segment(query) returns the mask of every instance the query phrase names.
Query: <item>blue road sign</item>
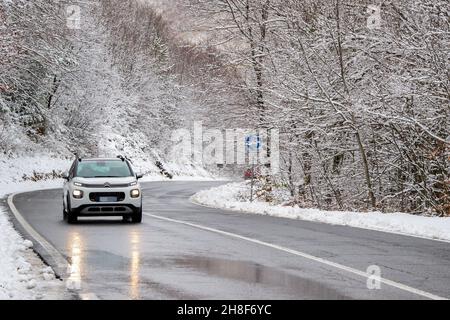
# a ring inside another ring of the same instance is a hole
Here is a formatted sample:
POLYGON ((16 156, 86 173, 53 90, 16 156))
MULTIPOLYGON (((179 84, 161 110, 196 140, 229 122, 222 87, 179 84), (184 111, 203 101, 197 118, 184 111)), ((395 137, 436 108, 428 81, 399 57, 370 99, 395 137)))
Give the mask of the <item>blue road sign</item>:
POLYGON ((261 148, 262 144, 261 141, 261 137, 257 135, 250 135, 246 137, 245 142, 245 143, 247 150, 252 151, 257 151, 261 148))

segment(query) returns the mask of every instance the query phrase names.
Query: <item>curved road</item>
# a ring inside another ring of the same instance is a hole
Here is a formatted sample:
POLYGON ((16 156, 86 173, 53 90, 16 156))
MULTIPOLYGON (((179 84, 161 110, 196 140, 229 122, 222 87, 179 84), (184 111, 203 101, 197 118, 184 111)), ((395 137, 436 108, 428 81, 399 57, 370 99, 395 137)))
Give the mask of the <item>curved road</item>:
MULTIPOLYGON (((19 194, 14 197, 14 205, 26 221, 70 262, 69 275, 64 275, 68 288, 84 297, 97 297, 101 299, 403 299, 450 298, 450 254, 449 243, 347 227, 232 212, 199 206, 189 202, 189 197, 197 191, 221 184, 217 182, 143 182, 144 206, 144 220, 142 224, 123 223, 112 218, 88 218, 75 225, 68 225, 62 219, 61 190, 45 190, 19 194), (378 290, 376 279, 369 279, 363 275, 369 266, 381 270, 382 281, 378 290)), ((48 252, 38 245, 34 247, 45 259, 48 252)))

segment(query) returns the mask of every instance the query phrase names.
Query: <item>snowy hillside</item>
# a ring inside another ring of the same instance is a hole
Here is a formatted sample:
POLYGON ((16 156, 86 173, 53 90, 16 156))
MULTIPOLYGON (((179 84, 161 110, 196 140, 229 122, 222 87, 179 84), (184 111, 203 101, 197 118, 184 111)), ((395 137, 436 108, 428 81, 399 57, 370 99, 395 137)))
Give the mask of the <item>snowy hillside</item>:
MULTIPOLYGON (((159 173, 154 162, 159 161, 176 175, 209 177, 210 174, 190 161, 180 163, 177 158, 171 158, 171 133, 173 129, 188 126, 186 113, 191 112, 195 104, 186 96, 190 92, 178 86, 171 78, 160 74, 163 62, 159 63, 154 59, 142 62, 138 69, 143 73, 131 78, 125 73, 114 52, 112 35, 105 24, 98 7, 87 5, 81 8, 82 12, 81 30, 69 30, 64 34, 55 34, 58 45, 71 47, 70 52, 64 51, 64 60, 59 60, 60 66, 53 65, 51 70, 46 71, 45 76, 52 85, 52 91, 47 98, 46 105, 38 104, 32 108, 33 103, 18 108, 9 97, 6 84, 1 87, 0 103, 2 107, 0 129, 0 146, 6 158, 2 157, 2 161, 14 163, 22 161, 23 157, 35 152, 37 160, 41 164, 40 155, 50 154, 52 158, 63 159, 73 159, 75 154, 82 156, 114 156, 121 154, 131 158, 142 171, 151 175, 159 173)), ((38 11, 44 8, 30 4, 22 6, 4 3, 1 9, 2 14, 10 14, 11 21, 17 18, 21 10, 38 11)), ((47 52, 46 54, 55 54, 54 59, 63 58, 63 52, 47 52)), ((46 166, 36 170, 48 173, 46 166)), ((12 41, 16 40, 13 34, 7 34, 12 41)), ((39 28, 36 32, 47 32, 39 28)), ((30 162, 24 159, 24 166, 30 162)), ((61 171, 59 165, 54 170, 61 171)))

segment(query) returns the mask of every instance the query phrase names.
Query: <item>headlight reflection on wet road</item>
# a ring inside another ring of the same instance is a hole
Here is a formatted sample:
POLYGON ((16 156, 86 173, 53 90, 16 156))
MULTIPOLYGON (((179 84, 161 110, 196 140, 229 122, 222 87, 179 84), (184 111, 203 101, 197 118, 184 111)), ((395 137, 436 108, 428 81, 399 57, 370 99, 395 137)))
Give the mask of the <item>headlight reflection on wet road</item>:
POLYGON ((139 281, 140 265, 140 234, 137 230, 132 230, 130 236, 131 251, 130 274, 130 299, 139 299, 140 297, 139 281))
POLYGON ((81 236, 78 232, 72 232, 69 237, 68 247, 68 251, 71 255, 71 264, 68 265, 67 271, 69 275, 68 280, 67 278, 66 285, 67 289, 72 290, 81 290, 82 273, 83 253, 83 244, 81 236))

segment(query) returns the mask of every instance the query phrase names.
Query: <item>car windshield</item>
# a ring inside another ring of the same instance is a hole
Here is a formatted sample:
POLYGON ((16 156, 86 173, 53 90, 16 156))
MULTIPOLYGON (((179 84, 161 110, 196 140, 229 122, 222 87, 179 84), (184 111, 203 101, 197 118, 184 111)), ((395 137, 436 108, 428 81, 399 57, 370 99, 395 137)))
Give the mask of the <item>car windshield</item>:
POLYGON ((125 161, 117 160, 100 160, 92 161, 82 161, 78 163, 76 172, 75 176, 85 178, 118 177, 116 178, 133 176, 129 166, 125 161))

